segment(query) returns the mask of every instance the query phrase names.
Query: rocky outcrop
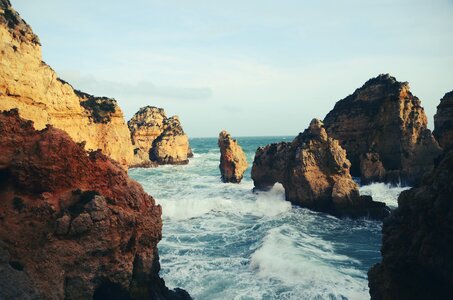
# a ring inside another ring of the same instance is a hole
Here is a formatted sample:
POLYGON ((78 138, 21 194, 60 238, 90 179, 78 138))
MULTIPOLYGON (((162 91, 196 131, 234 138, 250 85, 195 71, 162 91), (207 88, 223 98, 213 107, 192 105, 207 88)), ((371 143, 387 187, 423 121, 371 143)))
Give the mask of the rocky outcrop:
POLYGON ((445 96, 441 99, 440 103, 437 107, 437 112, 434 117, 435 128, 433 133, 442 148, 447 149, 453 149, 453 91, 445 94, 445 96))
POLYGON ((398 207, 384 223, 383 228, 382 261, 370 269, 368 274, 371 299, 449 299, 453 293, 453 158, 453 152, 451 151, 438 159, 438 163, 431 175, 425 177, 421 185, 401 193, 398 200, 398 207))
POLYGON ((220 132, 218 140, 218 146, 219 146, 221 155, 219 168, 221 173, 221 178, 223 182, 240 183, 243 177, 244 173, 248 167, 246 156, 242 149, 238 144, 236 140, 233 139, 229 133, 224 130, 220 132))
POLYGON ((131 119, 127 124, 131 133, 131 139, 134 146, 134 159, 130 167, 149 167, 161 164, 188 164, 188 158, 192 157, 192 152, 189 145, 189 141, 183 130, 178 117, 176 116, 167 118, 163 109, 151 106, 147 106, 140 109, 131 119))
POLYGON ((440 154, 441 150, 427 126, 427 119, 420 100, 410 92, 408 82, 399 82, 388 74, 379 76, 368 81, 351 95, 337 102, 333 110, 328 113, 324 120, 325 127, 329 136, 339 140, 341 145, 347 152, 347 156, 351 163, 351 175, 361 177, 363 183, 378 181, 407 184, 411 185, 421 180, 424 173, 432 170, 434 158, 440 154))
POLYGON ((98 151, 86 152, 82 143, 77 144, 63 131, 50 126, 40 131, 34 130, 33 123, 19 118, 17 111, 0 113, 0 271, 0 299, 189 299, 188 294, 181 290, 175 292, 168 290, 159 275, 159 262, 157 246, 162 234, 161 207, 155 204, 154 199, 145 193, 140 185, 128 177, 126 171, 117 163, 98 151))
POLYGON ((342 149, 337 140, 329 138, 320 120, 312 120, 308 129, 301 133, 290 143, 281 143, 268 145, 263 148, 257 148, 252 170, 252 177, 256 188, 267 190, 277 182, 281 183, 285 189, 286 199, 295 204, 318 211, 325 212, 341 217, 357 217, 368 216, 372 218, 381 219, 388 215, 389 211, 384 203, 373 201, 370 196, 360 196, 357 184, 353 181, 349 172, 350 163, 346 157, 346 151, 342 149))
POLYGON ((46 64, 42 61, 41 48, 38 37, 34 34, 31 28, 11 6, 9 0, 0 0, 0 50, 1 54, 0 67, 0 111, 18 108, 21 117, 33 121, 36 129, 44 129, 47 123, 65 131, 77 142, 85 142, 86 149, 96 150, 101 149, 103 153, 120 162, 123 166, 127 166, 132 159, 133 155, 129 132, 124 120, 122 112, 115 100, 102 97, 96 97, 74 90, 71 85, 58 78, 56 73, 46 64))

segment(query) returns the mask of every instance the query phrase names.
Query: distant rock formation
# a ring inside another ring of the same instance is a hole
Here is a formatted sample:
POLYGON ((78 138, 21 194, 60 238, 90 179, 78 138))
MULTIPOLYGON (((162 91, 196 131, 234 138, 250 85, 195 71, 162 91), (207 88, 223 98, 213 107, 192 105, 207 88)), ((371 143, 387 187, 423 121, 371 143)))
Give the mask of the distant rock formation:
POLYGON ((160 269, 157 245, 162 235, 161 207, 157 205, 152 197, 145 193, 140 185, 128 177, 126 171, 117 163, 98 151, 86 152, 83 144, 74 142, 67 133, 49 125, 41 131, 36 131, 31 122, 19 118, 17 111, 0 113, 0 269, 0 299, 191 299, 183 290, 169 291, 158 274, 160 269))
POLYGON ((409 91, 409 86, 407 82, 399 82, 393 77, 387 74, 369 80, 351 95, 337 102, 333 110, 328 113, 324 120, 325 127, 329 136, 339 140, 341 145, 347 152, 347 156, 351 163, 351 175, 361 177, 363 184, 376 181, 407 184, 411 185, 420 181, 424 173, 432 170, 434 158, 440 154, 441 150, 427 126, 427 118, 421 105, 421 101, 409 91))
POLYGON ((437 165, 431 175, 425 177, 421 185, 401 193, 398 200, 398 207, 384 223, 383 227, 382 262, 372 267, 368 274, 371 299, 450 299, 453 294, 453 157, 453 150, 438 159, 437 165))
POLYGON ((434 117, 435 128, 433 133, 442 148, 447 149, 453 149, 453 91, 445 94, 440 103, 437 107, 437 112, 434 117))
POLYGON ((131 119, 128 124, 131 135, 131 139, 134 147, 134 159, 130 167, 150 167, 163 164, 188 164, 188 158, 192 157, 192 152, 189 145, 189 141, 183 130, 178 117, 176 116, 167 118, 163 109, 151 106, 147 106, 140 109, 131 119))
POLYGON ((337 140, 329 138, 321 121, 314 119, 306 130, 298 135, 291 143, 281 143, 268 145, 263 148, 257 148, 252 170, 252 177, 256 188, 267 190, 277 182, 281 183, 285 189, 286 199, 295 204, 318 211, 326 212, 339 217, 358 217, 367 216, 377 219, 382 219, 388 215, 389 211, 384 203, 373 201, 370 196, 360 196, 357 184, 353 181, 349 172, 350 163, 346 157, 346 151, 342 149, 337 140))
POLYGON ((246 156, 242 149, 239 145, 236 140, 233 139, 229 133, 224 130, 220 132, 218 139, 218 146, 219 146, 221 155, 219 168, 221 173, 221 178, 223 182, 240 183, 243 177, 244 173, 248 167, 246 156))

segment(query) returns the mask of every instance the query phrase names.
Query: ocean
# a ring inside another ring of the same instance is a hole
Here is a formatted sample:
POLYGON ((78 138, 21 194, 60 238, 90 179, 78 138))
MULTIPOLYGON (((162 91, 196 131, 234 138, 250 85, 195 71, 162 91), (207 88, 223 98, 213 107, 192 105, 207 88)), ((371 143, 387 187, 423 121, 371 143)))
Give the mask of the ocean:
MULTIPOLYGON (((254 193, 250 172, 256 148, 274 142, 291 141, 294 137, 242 137, 236 139, 245 151, 250 165, 241 184, 225 184, 220 181, 219 163, 220 155, 216 138, 194 138, 189 141, 195 156, 185 166, 165 166, 149 169, 130 169, 129 175, 142 184, 144 188, 163 208, 163 240, 158 244, 161 266, 161 275, 169 287, 182 287, 196 299, 369 299, 367 272, 372 265, 380 261, 381 233, 381 222, 363 219, 356 220, 340 219, 324 214, 293 206, 284 199, 284 188, 278 183, 270 191, 254 193)), ((361 193, 372 195, 375 200, 386 202, 392 208, 397 207, 397 197, 404 188, 380 184, 373 184, 361 187, 361 193)))

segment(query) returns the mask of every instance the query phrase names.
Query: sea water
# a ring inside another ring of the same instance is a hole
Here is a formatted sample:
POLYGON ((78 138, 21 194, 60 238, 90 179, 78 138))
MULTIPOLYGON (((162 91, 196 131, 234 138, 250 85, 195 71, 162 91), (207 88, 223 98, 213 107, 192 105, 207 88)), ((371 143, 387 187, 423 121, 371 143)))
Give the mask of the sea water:
MULTIPOLYGON (((220 181, 219 161, 220 155, 216 138, 198 138, 190 140, 194 155, 189 164, 182 166, 163 166, 151 169, 130 169, 129 174, 142 184, 144 188, 163 208, 163 240, 158 244, 161 266, 161 275, 169 287, 180 287, 186 289, 194 299, 369 299, 367 276, 368 269, 380 260, 381 234, 381 222, 364 219, 355 220, 341 219, 294 206, 285 200, 283 187, 277 183, 271 191, 254 193, 250 172, 256 148, 273 142, 292 141, 291 137, 246 137, 237 139, 246 153, 250 166, 240 184, 225 184, 220 181)), ((383 184, 373 184, 361 187, 361 193, 371 195, 375 200, 382 201, 394 209, 399 193, 404 189, 383 184)))

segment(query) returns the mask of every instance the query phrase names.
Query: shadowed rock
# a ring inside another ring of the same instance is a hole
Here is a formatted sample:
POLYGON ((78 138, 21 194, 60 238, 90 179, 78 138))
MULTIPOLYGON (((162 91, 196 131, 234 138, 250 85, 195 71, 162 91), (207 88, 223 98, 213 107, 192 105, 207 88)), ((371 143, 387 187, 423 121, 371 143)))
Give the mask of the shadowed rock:
POLYGON ((238 144, 236 140, 233 139, 229 133, 224 130, 220 132, 218 140, 218 146, 219 146, 221 155, 219 168, 221 172, 221 177, 223 182, 227 182, 238 183, 242 180, 244 173, 248 167, 246 156, 242 149, 238 144))
POLYGON ((451 151, 438 158, 437 165, 432 173, 425 177, 421 185, 401 193, 398 200, 398 207, 383 224, 382 261, 371 268, 368 274, 371 299, 450 299, 453 294, 453 158, 453 152, 451 151))
POLYGON ((341 217, 359 217, 368 216, 372 218, 381 219, 388 215, 389 211, 384 203, 372 201, 371 197, 359 195, 358 186, 352 179, 349 171, 350 163, 346 157, 346 151, 342 149, 337 140, 329 138, 321 121, 313 119, 308 129, 301 133, 290 143, 280 143, 268 145, 263 148, 257 148, 252 170, 252 177, 256 188, 265 190, 270 188, 277 182, 281 183, 285 189, 286 199, 295 204, 318 211, 325 212, 341 217))
POLYGON ((433 133, 442 148, 447 149, 453 149, 453 90, 444 96, 437 107, 437 112, 434 117, 435 128, 433 133))

